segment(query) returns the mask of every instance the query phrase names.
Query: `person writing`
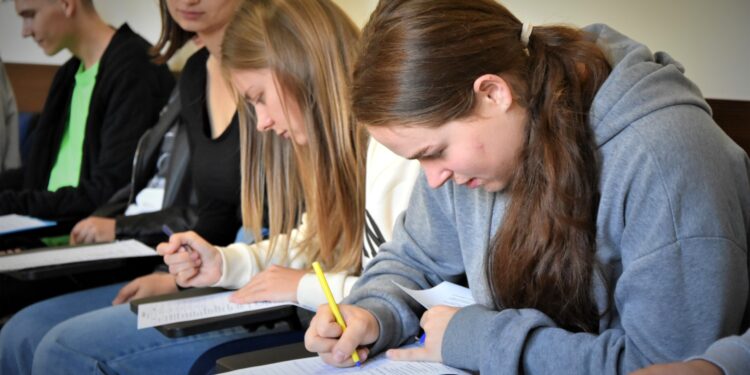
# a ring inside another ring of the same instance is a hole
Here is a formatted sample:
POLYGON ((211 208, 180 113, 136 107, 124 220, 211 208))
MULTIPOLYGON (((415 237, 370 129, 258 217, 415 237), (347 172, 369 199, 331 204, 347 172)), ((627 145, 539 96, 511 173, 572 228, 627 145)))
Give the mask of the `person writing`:
POLYGON ((626 373, 656 362, 672 361, 701 353, 717 338, 744 331, 748 317, 747 219, 750 215, 750 178, 748 156, 712 121, 710 109, 695 85, 682 74, 682 66, 665 53, 654 54, 643 45, 600 23, 581 29, 559 26, 533 26, 523 23, 495 0, 381 0, 364 30, 353 81, 353 108, 358 122, 366 126, 372 137, 399 155, 420 161, 424 174, 418 179, 405 215, 398 219, 391 242, 385 243, 340 307, 348 328, 342 333, 328 308, 321 305, 306 334, 305 345, 333 366, 352 366, 351 352, 371 356, 413 340, 421 327, 426 333, 424 347, 386 352, 391 359, 438 361, 450 366, 491 374, 626 373), (477 303, 461 309, 439 306, 425 311, 393 283, 423 290, 444 281, 460 282, 464 277, 477 303))

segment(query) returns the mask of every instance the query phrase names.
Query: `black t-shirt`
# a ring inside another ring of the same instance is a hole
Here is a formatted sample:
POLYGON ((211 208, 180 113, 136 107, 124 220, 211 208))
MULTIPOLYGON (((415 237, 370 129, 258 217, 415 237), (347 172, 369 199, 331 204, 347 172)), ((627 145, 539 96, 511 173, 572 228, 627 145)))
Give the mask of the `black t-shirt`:
POLYGON ((240 201, 240 165, 239 126, 237 112, 233 117, 228 128, 216 139, 211 138, 210 122, 207 108, 206 87, 207 74, 206 65, 209 54, 205 48, 193 54, 187 62, 179 79, 181 106, 181 120, 187 129, 191 150, 191 166, 199 207, 198 214, 199 218, 194 230, 212 244, 224 245, 232 243, 241 224, 240 201))

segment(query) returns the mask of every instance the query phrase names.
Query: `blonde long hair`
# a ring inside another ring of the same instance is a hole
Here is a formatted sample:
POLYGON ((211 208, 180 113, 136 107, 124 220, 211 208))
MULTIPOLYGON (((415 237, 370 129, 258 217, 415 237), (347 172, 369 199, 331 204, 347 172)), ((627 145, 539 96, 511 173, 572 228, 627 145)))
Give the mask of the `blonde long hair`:
POLYGON ((222 64, 230 70, 271 69, 281 98, 295 99, 303 115, 308 142, 305 146, 283 141, 271 134, 254 132, 251 127, 255 123, 252 110, 240 99, 242 186, 242 209, 243 221, 259 239, 264 204, 267 198, 271 247, 276 252, 278 235, 289 233, 298 225, 303 212, 307 213, 307 231, 301 245, 301 253, 321 261, 327 269, 335 271, 359 271, 360 265, 364 218, 364 180, 367 137, 362 127, 356 126, 352 112, 349 90, 359 30, 343 11, 329 0, 253 0, 243 2, 226 32, 222 47, 222 64))

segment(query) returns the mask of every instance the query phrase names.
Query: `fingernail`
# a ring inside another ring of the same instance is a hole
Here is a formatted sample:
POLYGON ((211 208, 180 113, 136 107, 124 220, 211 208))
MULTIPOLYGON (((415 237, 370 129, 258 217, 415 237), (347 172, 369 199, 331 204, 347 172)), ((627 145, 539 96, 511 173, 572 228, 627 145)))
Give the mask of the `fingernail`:
POLYGON ((336 351, 334 354, 334 358, 336 362, 342 362, 346 357, 347 356, 343 353, 339 351, 336 351))

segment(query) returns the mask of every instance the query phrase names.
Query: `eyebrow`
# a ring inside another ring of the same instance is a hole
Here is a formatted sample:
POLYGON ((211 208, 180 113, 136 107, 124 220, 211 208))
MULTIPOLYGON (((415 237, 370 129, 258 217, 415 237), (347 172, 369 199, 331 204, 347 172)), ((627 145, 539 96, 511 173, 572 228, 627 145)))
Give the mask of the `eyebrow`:
POLYGON ((406 159, 411 160, 415 160, 424 157, 427 152, 429 148, 429 146, 426 146, 418 151, 414 154, 406 158, 406 159))

